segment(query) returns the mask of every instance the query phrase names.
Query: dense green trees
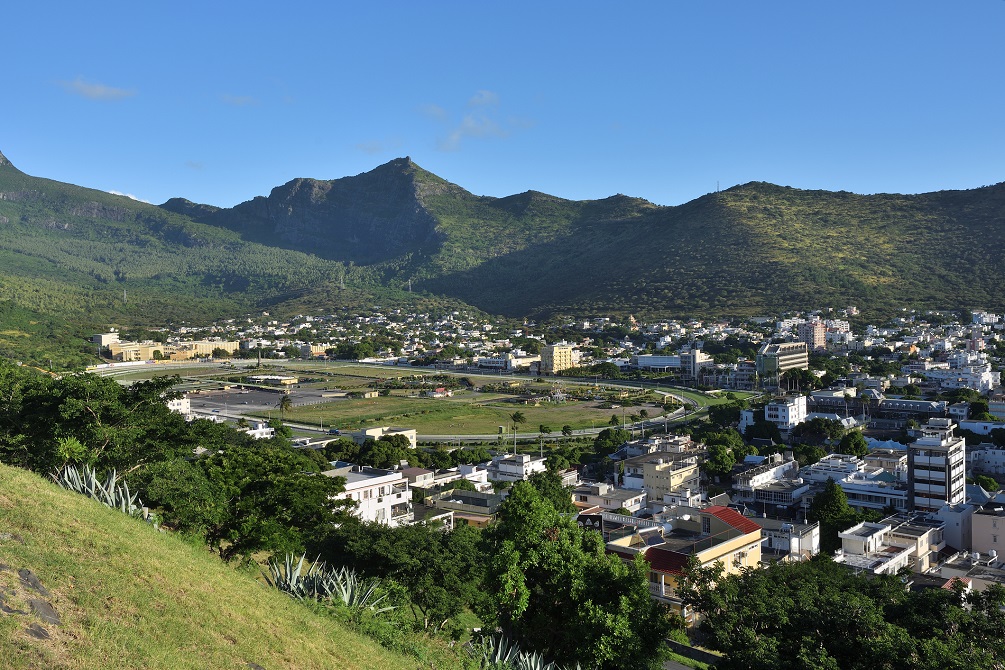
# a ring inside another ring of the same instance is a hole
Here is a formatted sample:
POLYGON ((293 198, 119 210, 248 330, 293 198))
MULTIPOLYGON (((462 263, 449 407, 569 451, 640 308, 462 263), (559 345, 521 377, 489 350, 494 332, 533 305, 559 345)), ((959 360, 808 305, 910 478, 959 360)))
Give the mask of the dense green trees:
POLYGON ((842 488, 832 479, 828 479, 823 490, 815 495, 812 502, 807 515, 808 521, 820 522, 820 534, 821 550, 832 553, 842 545, 838 533, 859 522, 859 515, 848 503, 847 498, 842 488))
POLYGON ((47 474, 67 462, 91 465, 101 472, 114 468, 122 473, 148 506, 160 508, 167 524, 201 535, 228 560, 261 551, 282 552, 303 550, 304 536, 339 519, 339 507, 329 500, 342 489, 342 481, 317 474, 324 464, 311 454, 292 450, 284 437, 257 441, 227 425, 201 420, 187 422, 165 406, 178 377, 164 377, 123 387, 115 381, 87 374, 53 378, 25 368, 0 362, 0 461, 47 474), (193 455, 198 447, 207 454, 199 459, 193 455))
POLYGON ((725 653, 719 668, 808 669, 835 669, 996 668, 1005 656, 1005 643, 1000 632, 1005 629, 1005 588, 995 585, 983 593, 965 596, 959 591, 936 589, 908 592, 898 576, 864 577, 822 556, 805 563, 780 563, 738 575, 723 576, 716 571, 690 566, 681 589, 687 601, 703 616, 701 627, 711 646, 725 653))
POLYGON ((467 609, 477 607, 483 596, 481 586, 486 562, 480 547, 480 532, 468 526, 460 526, 450 531, 418 525, 391 528, 380 524, 364 523, 351 519, 318 535, 311 544, 311 549, 329 564, 349 566, 365 575, 393 581, 405 588, 410 606, 423 627, 450 628, 450 621, 467 609))
POLYGON ((651 599, 648 586, 648 568, 641 559, 630 565, 604 552, 604 543, 599 534, 579 528, 573 519, 559 513, 531 484, 517 482, 500 510, 500 521, 486 532, 486 554, 490 562, 486 585, 488 599, 480 614, 487 623, 501 627, 503 632, 523 645, 568 665, 578 662, 590 668, 660 668, 664 640, 674 624, 669 611, 651 599))
POLYGON ((867 454, 869 448, 868 443, 863 435, 860 431, 853 430, 842 437, 834 452, 852 455, 858 457, 862 457, 867 454))

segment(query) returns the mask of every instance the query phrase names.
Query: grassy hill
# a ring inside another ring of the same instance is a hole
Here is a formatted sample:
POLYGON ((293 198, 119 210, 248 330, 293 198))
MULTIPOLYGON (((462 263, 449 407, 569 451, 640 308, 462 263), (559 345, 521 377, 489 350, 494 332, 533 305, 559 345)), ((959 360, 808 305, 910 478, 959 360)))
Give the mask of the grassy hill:
POLYGON ((0 465, 0 587, 6 607, 29 614, 0 614, 0 669, 13 670, 32 668, 102 669, 109 668, 191 669, 218 668, 315 669, 416 668, 420 662, 398 656, 320 616, 256 581, 253 577, 228 568, 213 555, 77 494, 69 493, 31 473, 0 465), (31 612, 28 597, 42 598, 52 605, 62 624, 54 626, 31 612), (33 571, 50 596, 43 597, 23 586, 16 571, 23 568, 33 571), (37 639, 26 632, 33 623, 45 629, 51 639, 37 639))

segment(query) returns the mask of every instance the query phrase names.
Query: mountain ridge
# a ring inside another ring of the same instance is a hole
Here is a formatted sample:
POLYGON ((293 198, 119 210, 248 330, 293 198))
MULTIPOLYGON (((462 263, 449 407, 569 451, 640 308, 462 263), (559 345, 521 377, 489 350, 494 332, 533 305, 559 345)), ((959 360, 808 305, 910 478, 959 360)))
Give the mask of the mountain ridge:
POLYGON ((61 303, 125 321, 152 314, 176 318, 224 310, 310 307, 321 310, 379 294, 401 305, 420 298, 459 301, 490 313, 521 317, 613 312, 659 315, 741 315, 854 304, 862 309, 890 312, 904 307, 1005 309, 1005 184, 918 194, 862 194, 802 189, 753 181, 668 207, 623 194, 577 202, 534 190, 502 197, 477 195, 426 170, 405 156, 354 176, 328 180, 299 177, 232 208, 218 208, 173 197, 158 208, 101 192, 30 176, 4 165, 0 176, 0 299, 49 314, 61 303), (129 290, 130 304, 115 300, 116 287, 129 290))

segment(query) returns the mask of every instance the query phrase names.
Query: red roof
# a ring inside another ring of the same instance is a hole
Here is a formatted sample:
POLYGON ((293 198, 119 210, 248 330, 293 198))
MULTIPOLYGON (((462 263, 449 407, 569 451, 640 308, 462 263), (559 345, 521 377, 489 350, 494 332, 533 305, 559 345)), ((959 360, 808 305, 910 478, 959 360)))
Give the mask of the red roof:
POLYGON ((687 563, 688 556, 684 554, 658 546, 648 548, 643 554, 653 570, 679 575, 683 575, 683 570, 687 563))
POLYGON ((723 506, 710 506, 702 511, 715 517, 744 533, 759 533, 761 528, 757 523, 745 517, 733 509, 723 506))
POLYGON ((948 590, 954 590, 956 582, 960 582, 963 586, 965 590, 969 590, 972 586, 972 579, 968 577, 952 577, 940 588, 948 590))

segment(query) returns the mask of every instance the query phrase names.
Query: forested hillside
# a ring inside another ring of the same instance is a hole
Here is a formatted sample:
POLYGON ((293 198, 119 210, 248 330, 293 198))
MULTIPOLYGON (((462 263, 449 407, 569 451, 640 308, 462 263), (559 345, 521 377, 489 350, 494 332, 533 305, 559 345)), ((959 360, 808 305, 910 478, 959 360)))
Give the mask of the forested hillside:
POLYGON ((77 322, 147 323, 212 318, 258 309, 333 311, 343 305, 439 300, 512 316, 625 312, 672 315, 740 315, 853 304, 869 312, 888 312, 904 307, 1005 309, 1005 294, 998 289, 1005 280, 1005 185, 917 195, 856 195, 752 183, 704 196, 680 206, 666 207, 623 195, 592 201, 570 201, 534 191, 502 198, 477 196, 432 174, 405 157, 358 176, 332 180, 296 179, 264 196, 227 210, 174 198, 160 208, 97 191, 24 175, 4 159, 0 166, 0 300, 42 314, 58 314, 77 322))

